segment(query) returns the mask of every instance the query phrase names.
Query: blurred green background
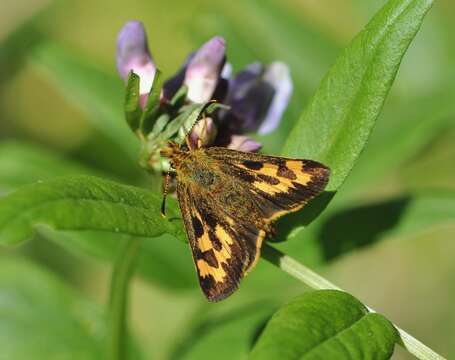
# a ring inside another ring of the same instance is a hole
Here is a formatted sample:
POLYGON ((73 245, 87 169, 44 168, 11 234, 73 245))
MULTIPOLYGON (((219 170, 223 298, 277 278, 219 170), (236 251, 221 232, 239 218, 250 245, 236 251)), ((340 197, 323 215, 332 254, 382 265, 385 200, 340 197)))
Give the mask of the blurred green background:
MULTIPOLYGON (((65 174, 88 173, 147 188, 156 188, 156 180, 146 176, 136 163, 138 144, 122 119, 123 85, 115 70, 116 34, 128 19, 142 20, 148 32, 150 49, 156 63, 168 78, 176 71, 188 53, 214 35, 224 36, 228 44, 228 57, 236 72, 249 62, 281 60, 289 64, 294 83, 294 95, 278 132, 263 138, 265 153, 278 154, 288 132, 339 52, 382 5, 384 1, 336 0, 257 0, 218 2, 203 0, 109 2, 105 1, 21 1, 3 0, 0 4, 0 194, 7 194, 21 185, 65 174)), ((370 141, 352 173, 330 207, 331 211, 299 237, 279 246, 288 254, 301 260, 448 358, 455 356, 455 313, 453 309, 455 298, 455 145, 455 2, 440 0, 433 7, 404 59, 396 80, 370 141), (323 243, 325 251, 316 255, 304 246, 306 233, 323 243)), ((161 242, 147 245, 147 250, 157 261, 142 265, 132 287, 130 327, 145 358, 202 358, 210 348, 220 350, 220 358, 235 358, 231 345, 224 347, 222 339, 243 349, 253 341, 254 334, 273 309, 305 290, 302 285, 263 260, 244 282, 238 294, 221 304, 207 304, 197 286, 188 248, 170 238, 163 237, 161 242)), ((42 230, 33 240, 18 248, 1 250, 0 278, 9 271, 20 277, 13 264, 20 258, 26 258, 56 273, 94 306, 103 307, 107 301, 111 258, 116 254, 94 243, 112 244, 111 249, 118 249, 122 237, 112 234, 84 234, 86 240, 78 241, 78 234, 42 230)), ((397 348, 395 359, 407 359, 411 356, 397 348)))

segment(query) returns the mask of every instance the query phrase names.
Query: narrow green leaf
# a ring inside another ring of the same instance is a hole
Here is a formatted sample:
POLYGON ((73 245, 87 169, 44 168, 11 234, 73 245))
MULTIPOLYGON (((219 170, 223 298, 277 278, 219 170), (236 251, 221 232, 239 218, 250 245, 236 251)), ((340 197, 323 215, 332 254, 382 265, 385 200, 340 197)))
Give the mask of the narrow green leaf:
POLYGON ((183 141, 196 122, 201 118, 203 113, 209 114, 216 109, 225 107, 224 105, 217 103, 209 102, 204 104, 197 104, 189 106, 185 111, 175 119, 168 125, 163 133, 163 136, 166 140, 170 138, 178 132, 176 141, 180 143, 183 141))
POLYGON ((336 191, 349 173, 364 147, 392 84, 406 50, 419 29, 425 15, 432 5, 432 0, 390 0, 374 17, 343 52, 324 78, 319 88, 294 128, 285 144, 284 151, 286 155, 313 159, 321 161, 330 167, 333 172, 326 191, 336 191))
POLYGON ((186 85, 182 85, 172 98, 170 102, 173 107, 178 109, 179 108, 183 106, 187 96, 188 88, 186 85))
POLYGON ((101 359, 104 355, 104 340, 106 332, 106 323, 100 308, 82 298, 68 288, 54 276, 18 258, 9 259, 3 258, 0 268, 0 330, 0 343, 1 353, 0 358, 5 359, 26 360, 30 359, 43 360, 70 358, 75 359, 101 359))
POLYGON ((141 132, 145 135, 149 133, 154 126, 158 118, 158 112, 160 108, 160 98, 162 86, 162 78, 161 73, 157 68, 154 78, 141 119, 140 120, 140 126, 141 132))
POLYGON ((170 118, 169 114, 167 114, 165 113, 158 117, 150 134, 149 137, 152 139, 159 136, 159 135, 164 129, 169 122, 170 118))
POLYGON ((131 279, 136 268, 137 256, 141 243, 139 239, 131 238, 125 245, 115 262, 111 277, 110 291, 108 311, 109 329, 107 339, 108 348, 107 352, 109 360, 122 360, 127 358, 128 330, 128 308, 131 279))
POLYGON ((139 91, 140 85, 140 77, 132 71, 131 71, 129 75, 125 91, 125 103, 124 107, 125 115, 127 122, 131 129, 135 133, 140 127, 141 120, 142 114, 142 110, 140 104, 140 95, 139 91))
POLYGON ((122 107, 124 100, 124 86, 121 80, 101 70, 88 60, 81 57, 54 43, 43 43, 38 46, 33 53, 32 60, 43 71, 43 75, 47 77, 67 99, 71 103, 87 114, 87 118, 93 125, 121 147, 132 160, 136 162, 140 144, 131 132, 125 122, 122 107))
POLYGON ((266 326, 250 355, 250 359, 255 360, 281 359, 285 360, 302 359, 363 359, 367 358, 382 359, 389 359, 393 352, 395 344, 398 340, 398 333, 391 323, 381 315, 369 313, 363 304, 349 294, 340 291, 330 290, 321 290, 307 293, 297 298, 276 312, 266 326))
POLYGON ((20 243, 33 235, 33 226, 39 224, 46 224, 57 230, 93 230, 106 231, 144 237, 155 237, 168 233, 172 234, 180 238, 185 239, 182 228, 181 221, 176 215, 175 203, 170 205, 168 219, 163 219, 160 213, 161 197, 148 191, 88 176, 65 177, 26 186, 0 200, 0 243, 7 244, 20 243))

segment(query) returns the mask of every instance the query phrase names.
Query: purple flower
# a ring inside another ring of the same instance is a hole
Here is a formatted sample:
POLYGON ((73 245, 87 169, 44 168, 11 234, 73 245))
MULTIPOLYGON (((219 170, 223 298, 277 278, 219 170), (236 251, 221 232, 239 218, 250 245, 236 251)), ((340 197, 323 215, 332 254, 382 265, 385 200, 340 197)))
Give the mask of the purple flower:
POLYGON ((229 127, 232 131, 236 131, 241 133, 248 132, 257 132, 260 134, 267 134, 275 130, 289 101, 292 91, 292 83, 287 65, 280 62, 275 62, 266 67, 259 63, 250 64, 230 81, 228 93, 225 102, 231 109, 223 114, 223 121, 229 123, 229 127))
POLYGON ((190 60, 186 69, 184 83, 188 88, 188 100, 195 103, 203 103, 211 100, 220 78, 220 74, 225 61, 225 42, 222 37, 216 36, 211 39, 200 48, 190 60))
POLYGON ((138 21, 128 21, 119 32, 117 40, 117 54, 116 59, 118 72, 123 80, 127 81, 129 73, 132 69, 140 78, 140 86, 141 104, 145 104, 146 99, 151 88, 156 71, 156 68, 148 48, 146 32, 142 23, 138 21))
MULTIPOLYGON (((250 64, 232 77, 232 65, 226 62, 226 42, 221 36, 215 36, 189 55, 178 72, 164 83, 162 93, 163 104, 169 104, 169 101, 183 85, 187 86, 186 104, 203 103, 214 100, 229 106, 229 110, 219 110, 195 126, 190 135, 190 141, 194 144, 200 143, 206 146, 222 146, 243 151, 258 151, 262 145, 245 135, 250 132, 256 132, 263 135, 270 133, 277 128, 292 94, 292 84, 288 66, 280 62, 274 62, 267 66, 257 63, 250 64)), ((156 71, 156 68, 148 49, 146 35, 143 25, 137 21, 130 21, 125 24, 118 36, 117 67, 122 78, 126 79, 130 70, 138 74, 141 80, 140 89, 144 104, 156 71)))
POLYGON ((215 36, 203 45, 198 50, 193 52, 188 56, 176 75, 169 79, 164 84, 163 89, 164 97, 169 100, 178 90, 183 85, 188 86, 188 101, 196 103, 202 103, 214 99, 219 100, 216 93, 220 93, 219 89, 223 84, 223 72, 228 71, 230 65, 225 66, 225 40, 221 37, 215 36))

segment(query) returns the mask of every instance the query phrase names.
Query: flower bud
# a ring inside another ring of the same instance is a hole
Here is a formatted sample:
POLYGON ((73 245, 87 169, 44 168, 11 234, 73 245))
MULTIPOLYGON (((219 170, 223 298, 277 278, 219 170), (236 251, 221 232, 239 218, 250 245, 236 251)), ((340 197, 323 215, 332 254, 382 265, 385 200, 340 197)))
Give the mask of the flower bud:
POLYGON ((146 32, 142 23, 138 21, 128 21, 119 32, 117 40, 117 53, 116 55, 117 69, 122 79, 126 81, 131 70, 135 72, 140 78, 140 95, 147 95, 152 85, 156 70, 154 63, 148 48, 146 32))
POLYGON ((188 64, 185 75, 184 84, 188 86, 188 94, 187 96, 190 101, 197 103, 202 103, 211 100, 213 94, 216 88, 225 60, 225 40, 221 37, 217 36, 205 43, 195 54, 188 64))
POLYGON ((197 147, 199 145, 206 146, 211 144, 214 142, 217 135, 217 128, 212 118, 210 117, 205 117, 198 121, 194 126, 191 132, 190 138, 191 144, 192 142, 193 147, 197 147))

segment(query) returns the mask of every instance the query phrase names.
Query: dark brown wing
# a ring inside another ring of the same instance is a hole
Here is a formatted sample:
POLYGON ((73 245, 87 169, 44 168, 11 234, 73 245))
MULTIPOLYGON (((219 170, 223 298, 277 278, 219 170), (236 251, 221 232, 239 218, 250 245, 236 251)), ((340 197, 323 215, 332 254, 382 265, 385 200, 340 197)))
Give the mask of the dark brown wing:
POLYGON ((214 197, 205 193, 206 199, 196 189, 182 183, 177 183, 177 192, 180 206, 201 288, 209 301, 218 301, 224 299, 236 290, 242 277, 257 259, 262 241, 265 235, 265 231, 232 213, 226 213, 226 209, 221 206, 214 197))
POLYGON ((218 161, 223 172, 247 184, 252 195, 261 211, 264 221, 268 223, 287 213, 296 211, 300 209, 313 198, 323 191, 328 181, 330 173, 329 169, 322 164, 311 160, 291 159, 237 151, 224 148, 211 147, 206 150, 208 156, 218 161))

